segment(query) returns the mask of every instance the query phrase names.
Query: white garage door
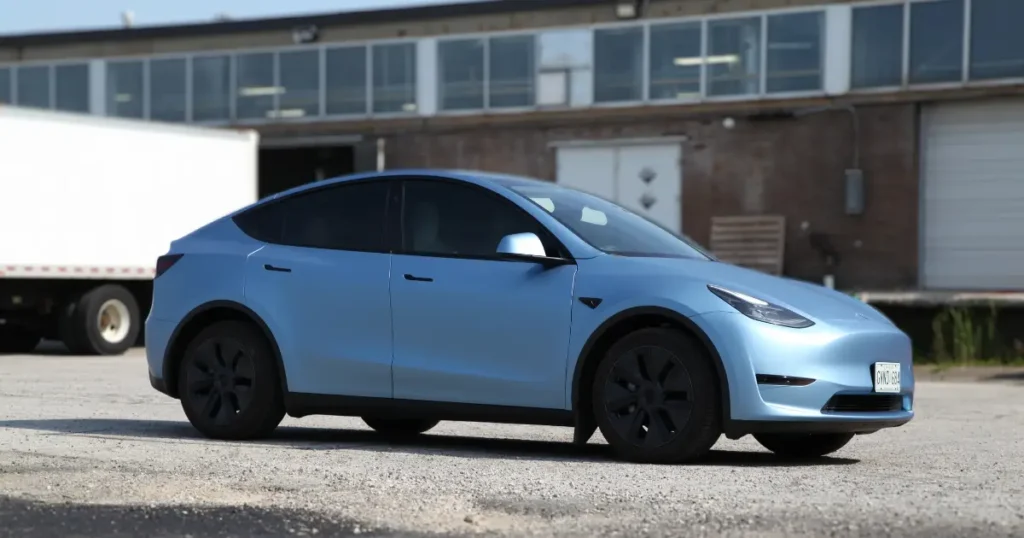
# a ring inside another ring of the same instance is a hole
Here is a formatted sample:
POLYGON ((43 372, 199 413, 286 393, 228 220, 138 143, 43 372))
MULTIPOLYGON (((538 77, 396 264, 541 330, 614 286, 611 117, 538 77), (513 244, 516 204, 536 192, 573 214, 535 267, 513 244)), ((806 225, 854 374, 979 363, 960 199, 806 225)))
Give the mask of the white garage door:
POLYGON ((635 144, 560 147, 557 154, 557 183, 591 193, 616 202, 659 223, 663 226, 678 233, 681 229, 681 145, 677 143, 635 144))
POLYGON ((937 289, 1024 289, 1024 99, 932 105, 924 109, 922 117, 922 242, 921 281, 925 287, 937 289))

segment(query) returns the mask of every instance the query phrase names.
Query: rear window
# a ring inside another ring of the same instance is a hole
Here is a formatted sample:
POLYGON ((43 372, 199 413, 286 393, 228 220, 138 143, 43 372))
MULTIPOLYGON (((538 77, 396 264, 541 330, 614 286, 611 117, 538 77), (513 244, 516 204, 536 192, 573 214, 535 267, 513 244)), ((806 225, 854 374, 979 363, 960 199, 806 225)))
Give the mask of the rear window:
POLYGON ((338 250, 365 251, 386 251, 385 230, 388 183, 383 181, 365 181, 328 187, 270 202, 251 209, 235 217, 234 221, 244 233, 262 242, 302 247, 338 250))

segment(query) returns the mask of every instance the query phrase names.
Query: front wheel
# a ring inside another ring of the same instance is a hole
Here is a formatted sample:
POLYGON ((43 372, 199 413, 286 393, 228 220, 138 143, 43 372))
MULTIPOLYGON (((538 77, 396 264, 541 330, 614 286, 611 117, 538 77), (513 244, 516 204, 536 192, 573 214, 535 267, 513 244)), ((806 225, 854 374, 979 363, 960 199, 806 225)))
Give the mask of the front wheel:
POLYGON ((840 450, 853 438, 855 434, 845 433, 830 433, 826 434, 755 434, 754 438, 765 448, 780 456, 791 458, 815 458, 824 456, 840 450))
POLYGON ((363 422, 376 431, 388 437, 411 437, 424 433, 437 425, 440 422, 436 420, 416 419, 387 419, 371 417, 363 417, 363 422))
POLYGON ((708 452, 721 434, 721 412, 719 387, 710 358, 704 348, 685 333, 666 328, 648 328, 631 333, 613 345, 597 368, 592 389, 592 403, 594 416, 603 435, 619 457, 629 461, 648 463, 677 463, 700 458, 708 452))

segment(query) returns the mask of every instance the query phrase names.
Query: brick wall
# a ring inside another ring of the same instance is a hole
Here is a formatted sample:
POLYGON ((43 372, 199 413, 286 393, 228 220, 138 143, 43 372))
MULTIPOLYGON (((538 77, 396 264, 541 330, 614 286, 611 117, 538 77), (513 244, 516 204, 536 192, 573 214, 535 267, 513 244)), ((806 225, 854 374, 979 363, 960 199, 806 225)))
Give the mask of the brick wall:
POLYGON ((826 233, 842 258, 835 272, 838 288, 902 288, 916 285, 918 249, 918 196, 916 136, 916 107, 913 103, 859 107, 861 169, 865 171, 867 198, 865 214, 853 217, 844 214, 843 170, 853 163, 853 138, 850 115, 844 111, 827 112, 796 119, 768 119, 738 118, 734 129, 723 128, 720 116, 706 119, 638 119, 628 122, 599 124, 590 119, 569 120, 553 125, 496 125, 443 132, 409 132, 389 137, 388 168, 417 167, 476 169, 512 173, 554 180, 555 152, 548 143, 563 140, 631 138, 686 135, 683 151, 683 230, 702 244, 707 242, 712 215, 779 213, 787 216, 786 274, 818 281, 826 270, 822 258, 813 250, 800 224, 807 222, 808 231, 826 233))

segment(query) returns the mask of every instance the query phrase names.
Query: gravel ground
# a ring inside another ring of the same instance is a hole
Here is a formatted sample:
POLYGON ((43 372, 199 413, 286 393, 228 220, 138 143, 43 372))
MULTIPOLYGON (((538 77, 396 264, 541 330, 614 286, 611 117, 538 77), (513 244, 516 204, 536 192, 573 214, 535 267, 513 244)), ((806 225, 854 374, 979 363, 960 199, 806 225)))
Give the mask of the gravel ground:
POLYGON ((513 536, 907 536, 1024 536, 1024 386, 1008 383, 919 383, 917 419, 905 427, 858 438, 832 458, 801 466, 777 460, 749 438, 738 441, 721 440, 706 462, 688 466, 647 466, 613 462, 599 433, 584 450, 572 446, 570 429, 445 423, 412 444, 383 443, 357 419, 322 417, 286 420, 272 441, 244 443, 215 442, 199 438, 185 420, 178 403, 150 389, 140 349, 124 357, 0 356, 0 536, 110 537, 123 536, 458 536, 474 534, 513 536))

